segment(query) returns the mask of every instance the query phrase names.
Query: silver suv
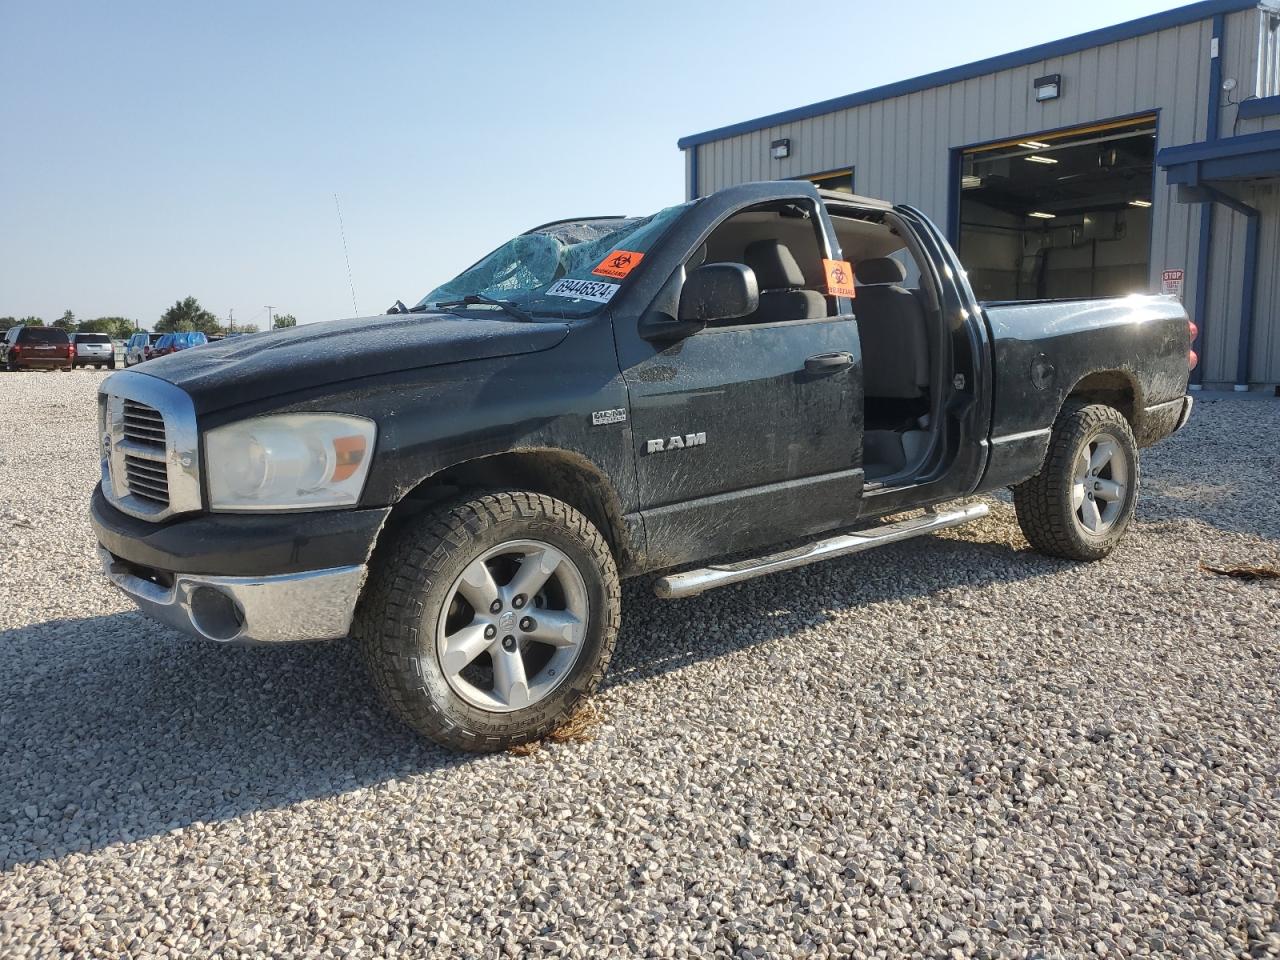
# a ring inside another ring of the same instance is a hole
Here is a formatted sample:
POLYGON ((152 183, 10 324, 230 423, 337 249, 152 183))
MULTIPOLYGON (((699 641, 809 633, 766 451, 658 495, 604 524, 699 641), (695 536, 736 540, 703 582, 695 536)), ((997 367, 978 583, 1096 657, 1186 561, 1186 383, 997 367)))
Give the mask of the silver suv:
POLYGON ((74 346, 74 367, 93 365, 97 369, 101 369, 105 366, 109 369, 115 369, 115 347, 109 335, 101 333, 76 333, 71 335, 71 340, 74 346))

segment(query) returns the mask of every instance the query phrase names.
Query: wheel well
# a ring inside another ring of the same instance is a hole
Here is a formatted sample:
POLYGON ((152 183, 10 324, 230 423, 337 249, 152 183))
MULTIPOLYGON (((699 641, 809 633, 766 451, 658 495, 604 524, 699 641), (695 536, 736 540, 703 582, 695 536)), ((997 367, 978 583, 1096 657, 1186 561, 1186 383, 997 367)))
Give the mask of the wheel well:
POLYGON ((1138 411, 1139 389, 1133 377, 1126 372, 1117 370, 1091 373, 1077 382, 1068 395, 1068 400, 1083 400, 1088 402, 1108 405, 1120 411, 1136 432, 1138 411))
POLYGON ((548 495, 567 503, 585 515, 604 536, 621 569, 628 569, 636 560, 635 550, 617 493, 601 469, 582 455, 554 449, 539 449, 486 456, 454 465, 428 477, 407 493, 393 509, 388 524, 396 524, 441 501, 454 498, 466 491, 499 489, 524 490, 548 495))

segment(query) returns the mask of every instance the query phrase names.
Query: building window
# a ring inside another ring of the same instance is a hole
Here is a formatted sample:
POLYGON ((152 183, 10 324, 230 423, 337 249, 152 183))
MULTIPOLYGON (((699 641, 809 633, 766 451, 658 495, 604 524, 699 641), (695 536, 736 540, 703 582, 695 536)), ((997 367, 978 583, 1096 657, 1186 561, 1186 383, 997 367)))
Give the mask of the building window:
POLYGON ((1259 98, 1280 96, 1280 3, 1264 3, 1259 8, 1259 39, 1258 46, 1256 94, 1259 98))
POLYGON ((820 189, 842 192, 853 194, 853 168, 846 169, 831 171, 795 178, 808 180, 820 189))

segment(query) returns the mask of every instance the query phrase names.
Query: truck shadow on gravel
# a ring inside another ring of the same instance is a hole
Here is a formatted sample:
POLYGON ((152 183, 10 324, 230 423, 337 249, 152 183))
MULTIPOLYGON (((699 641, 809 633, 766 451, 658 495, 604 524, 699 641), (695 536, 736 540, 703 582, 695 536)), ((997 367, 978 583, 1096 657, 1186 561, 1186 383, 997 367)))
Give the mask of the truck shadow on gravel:
MULTIPOLYGON (((87 619, 52 621, 0 632, 5 665, 0 689, 0 869, 157 836, 198 821, 220 821, 425 774, 447 775, 453 766, 504 760, 449 753, 405 730, 380 707, 351 642, 270 648, 227 648, 189 641, 131 612, 87 619)), ((638 682, 820 624, 845 608, 1054 573, 1067 565, 1003 544, 937 539, 885 548, 874 555, 846 558, 677 602, 654 599, 643 580, 626 585, 626 620, 605 688, 638 682)))

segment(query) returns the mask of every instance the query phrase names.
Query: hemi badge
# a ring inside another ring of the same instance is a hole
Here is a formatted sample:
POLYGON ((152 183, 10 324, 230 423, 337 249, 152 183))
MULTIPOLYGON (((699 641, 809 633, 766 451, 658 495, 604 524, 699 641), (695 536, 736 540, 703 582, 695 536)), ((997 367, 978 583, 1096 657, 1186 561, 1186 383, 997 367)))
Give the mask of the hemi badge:
POLYGON ((592 412, 592 421, 593 425, 602 425, 627 421, 627 413, 625 408, 607 409, 592 412))

